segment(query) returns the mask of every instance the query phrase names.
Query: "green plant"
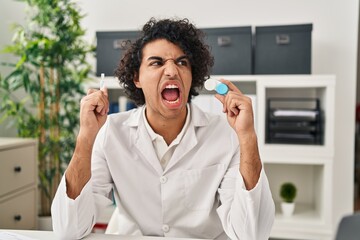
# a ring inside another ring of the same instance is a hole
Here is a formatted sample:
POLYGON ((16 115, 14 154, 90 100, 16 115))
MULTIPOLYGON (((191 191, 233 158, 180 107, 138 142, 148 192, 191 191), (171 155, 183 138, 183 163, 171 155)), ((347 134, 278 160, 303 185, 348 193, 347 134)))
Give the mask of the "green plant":
POLYGON ((290 203, 294 202, 294 200, 296 196, 297 192, 297 188, 296 187, 293 183, 289 182, 286 182, 282 184, 280 188, 280 195, 284 202, 290 203))
POLYGON ((80 25, 80 21, 83 17, 80 13, 74 1, 66 0, 18 0, 28 3, 28 17, 26 26, 15 25, 15 32, 12 45, 5 47, 4 52, 13 54, 20 59, 14 64, 6 63, 5 65, 11 68, 11 73, 0 81, 0 110, 2 114, 2 120, 10 118, 17 127, 19 137, 38 138, 39 155, 38 160, 39 185, 41 193, 39 215, 45 216, 50 215, 50 208, 52 200, 62 175, 71 157, 79 124, 79 102, 83 92, 82 85, 90 73, 91 67, 86 61, 87 55, 94 53, 94 47, 86 43, 82 38, 85 32, 80 25), (26 98, 18 99, 14 93, 20 90, 25 92, 26 98))

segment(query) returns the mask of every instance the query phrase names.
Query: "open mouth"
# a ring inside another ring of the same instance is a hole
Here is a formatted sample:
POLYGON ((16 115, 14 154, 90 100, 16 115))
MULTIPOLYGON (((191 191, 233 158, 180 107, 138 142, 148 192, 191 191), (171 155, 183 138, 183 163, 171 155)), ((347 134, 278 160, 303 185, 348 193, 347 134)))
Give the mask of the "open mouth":
POLYGON ((171 104, 174 104, 179 102, 180 100, 180 92, 179 87, 173 84, 168 84, 162 92, 161 94, 163 99, 167 102, 171 104))

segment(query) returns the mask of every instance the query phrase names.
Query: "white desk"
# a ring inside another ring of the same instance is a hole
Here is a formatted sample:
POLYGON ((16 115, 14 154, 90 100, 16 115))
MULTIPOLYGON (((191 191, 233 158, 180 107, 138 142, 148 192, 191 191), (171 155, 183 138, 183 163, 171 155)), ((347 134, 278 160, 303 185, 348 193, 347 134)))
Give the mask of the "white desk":
MULTIPOLYGON (((90 240, 116 240, 169 240, 198 240, 200 239, 180 238, 156 237, 134 236, 127 236, 113 235, 97 233, 93 233, 83 239, 90 240)), ((24 237, 23 239, 29 238, 32 240, 50 240, 57 239, 54 233, 50 231, 44 231, 22 230, 14 230, 0 229, 0 240, 1 238, 1 234, 6 232, 20 235, 24 237)), ((14 240, 17 238, 13 238, 14 240)), ((19 240, 22 239, 18 238, 19 240)))

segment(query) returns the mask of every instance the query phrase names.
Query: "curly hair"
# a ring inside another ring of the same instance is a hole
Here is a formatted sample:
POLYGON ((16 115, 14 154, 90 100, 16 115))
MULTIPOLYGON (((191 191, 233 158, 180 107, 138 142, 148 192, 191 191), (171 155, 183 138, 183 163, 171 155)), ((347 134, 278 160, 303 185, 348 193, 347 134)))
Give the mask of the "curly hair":
POLYGON ((151 18, 143 27, 139 38, 133 43, 127 46, 128 48, 115 71, 115 75, 119 80, 121 85, 124 87, 126 95, 139 106, 145 104, 145 98, 142 89, 135 86, 133 77, 138 76, 142 58, 142 50, 146 44, 157 39, 165 39, 181 48, 189 59, 192 71, 192 83, 188 100, 188 102, 191 102, 191 98, 199 94, 199 90, 203 87, 205 80, 209 78, 209 72, 214 63, 214 58, 210 53, 209 46, 204 43, 204 33, 198 29, 186 19, 177 20, 175 19, 170 19, 156 20, 155 18, 151 18))

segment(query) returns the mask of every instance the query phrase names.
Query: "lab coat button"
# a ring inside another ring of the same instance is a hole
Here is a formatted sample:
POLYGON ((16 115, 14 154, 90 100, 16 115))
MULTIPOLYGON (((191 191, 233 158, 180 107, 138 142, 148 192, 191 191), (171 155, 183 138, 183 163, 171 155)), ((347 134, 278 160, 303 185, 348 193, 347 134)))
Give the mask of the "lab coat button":
POLYGON ((162 228, 163 232, 167 233, 168 231, 169 233, 170 227, 167 225, 163 225, 162 228))
POLYGON ((167 182, 167 177, 163 176, 161 177, 160 178, 160 182, 163 184, 167 182))

